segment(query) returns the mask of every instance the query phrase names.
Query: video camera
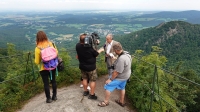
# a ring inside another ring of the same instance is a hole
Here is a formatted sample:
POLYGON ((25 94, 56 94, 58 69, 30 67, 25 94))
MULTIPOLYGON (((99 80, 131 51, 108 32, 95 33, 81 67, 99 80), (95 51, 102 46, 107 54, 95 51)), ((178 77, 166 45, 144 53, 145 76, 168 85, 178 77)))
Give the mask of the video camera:
POLYGON ((86 35, 85 39, 84 40, 84 47, 93 47, 96 51, 97 49, 97 44, 98 46, 100 41, 99 40, 100 38, 96 32, 94 32, 90 35, 86 35))

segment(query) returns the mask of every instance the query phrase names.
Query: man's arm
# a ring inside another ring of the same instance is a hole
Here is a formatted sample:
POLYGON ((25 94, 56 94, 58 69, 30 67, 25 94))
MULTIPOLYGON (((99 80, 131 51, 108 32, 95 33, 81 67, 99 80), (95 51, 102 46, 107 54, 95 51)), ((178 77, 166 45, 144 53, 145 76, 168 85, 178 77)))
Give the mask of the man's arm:
POLYGON ((103 47, 101 48, 97 51, 99 54, 104 51, 104 48, 103 47))
POLYGON ((106 85, 107 84, 109 83, 117 77, 119 73, 118 72, 114 70, 112 74, 112 77, 106 81, 106 85))

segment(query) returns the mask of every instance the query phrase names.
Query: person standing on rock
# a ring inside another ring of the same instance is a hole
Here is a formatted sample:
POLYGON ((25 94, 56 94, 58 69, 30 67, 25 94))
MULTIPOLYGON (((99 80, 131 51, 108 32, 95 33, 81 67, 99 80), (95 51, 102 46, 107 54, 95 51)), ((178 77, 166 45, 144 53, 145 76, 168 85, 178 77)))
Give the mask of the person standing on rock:
POLYGON ((104 46, 105 54, 105 61, 107 65, 108 73, 108 77, 111 78, 112 76, 113 68, 113 64, 117 58, 117 54, 114 52, 113 47, 113 46, 119 44, 117 45, 122 45, 120 43, 114 40, 113 39, 113 35, 112 34, 108 34, 106 37, 106 42, 104 46))
POLYGON ((76 50, 79 62, 79 69, 81 70, 81 74, 83 79, 83 87, 84 91, 83 95, 85 96, 89 95, 88 98, 89 99, 97 99, 97 95, 96 97, 95 92, 96 82, 95 82, 97 78, 96 65, 96 58, 99 54, 100 53, 105 50, 102 48, 97 51, 92 48, 94 47, 85 47, 84 45, 84 41, 87 34, 81 34, 80 37, 80 42, 76 44, 76 50), (91 87, 90 94, 87 88, 88 85, 87 80, 90 79, 90 89, 91 87))
POLYGON ((131 65, 132 59, 130 55, 126 52, 122 50, 122 46, 118 44, 117 44, 113 46, 113 48, 114 52, 118 55, 118 59, 115 61, 114 65, 114 69, 112 75, 112 77, 107 80, 106 80, 104 88, 105 90, 105 97, 104 101, 101 102, 97 105, 103 107, 109 105, 109 99, 112 91, 114 91, 116 89, 120 90, 120 95, 119 99, 115 100, 116 103, 123 107, 124 106, 125 106, 124 100, 125 94, 125 88, 127 81, 130 77, 131 73, 131 65))
MULTIPOLYGON (((81 88, 83 88, 83 79, 81 75, 80 80, 81 82, 80 87, 81 88)), ((91 89, 89 85, 88 84, 87 88, 89 91, 91 89)), ((89 84, 89 79, 87 79, 87 83, 89 84)), ((76 55, 76 59, 78 59, 78 55, 76 55)))
POLYGON ((45 71, 44 63, 42 61, 41 54, 41 50, 47 48, 47 47, 51 47, 55 48, 55 49, 58 55, 58 52, 56 48, 53 44, 53 43, 49 41, 47 36, 46 36, 45 32, 41 31, 38 31, 37 36, 36 34, 36 39, 35 56, 35 63, 38 65, 40 73, 41 76, 43 81, 44 87, 46 98, 46 103, 50 103, 54 100, 55 102, 57 99, 57 87, 55 75, 56 73, 56 69, 50 70, 52 71, 46 70, 45 71), (52 86, 53 92, 52 98, 50 94, 49 79, 51 79, 52 86), (52 76, 51 77, 51 78, 48 77, 52 76))

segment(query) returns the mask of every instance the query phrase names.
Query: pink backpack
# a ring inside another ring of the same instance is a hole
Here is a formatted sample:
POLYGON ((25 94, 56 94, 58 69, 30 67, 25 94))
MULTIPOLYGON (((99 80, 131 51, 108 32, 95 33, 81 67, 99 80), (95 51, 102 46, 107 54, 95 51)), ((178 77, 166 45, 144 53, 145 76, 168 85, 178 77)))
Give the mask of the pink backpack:
POLYGON ((58 56, 55 48, 50 46, 47 47, 42 49, 41 50, 41 57, 42 61, 44 64, 45 71, 46 70, 52 70, 56 68, 58 64, 58 60, 57 56, 58 56))
MULTIPOLYGON (((58 56, 57 52, 55 48, 48 45, 48 47, 44 48, 40 48, 41 52, 41 58, 44 65, 44 69, 47 70, 49 70, 51 74, 51 71, 51 70, 56 69, 57 72, 58 60, 58 56)), ((51 75, 51 80, 52 78, 52 73, 51 75)))

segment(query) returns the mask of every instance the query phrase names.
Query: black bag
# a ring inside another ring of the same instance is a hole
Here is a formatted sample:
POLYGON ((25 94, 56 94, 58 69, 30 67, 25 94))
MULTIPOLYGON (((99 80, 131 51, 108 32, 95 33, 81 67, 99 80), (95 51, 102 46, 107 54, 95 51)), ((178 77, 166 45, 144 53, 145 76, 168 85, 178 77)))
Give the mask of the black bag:
MULTIPOLYGON (((58 71, 63 71, 64 69, 64 64, 62 59, 60 58, 58 58, 58 66, 57 67, 58 71)), ((54 48, 56 48, 54 43, 52 43, 54 48)))
POLYGON ((60 58, 58 58, 58 66, 57 67, 58 71, 63 71, 64 69, 64 63, 62 59, 60 58))
POLYGON ((130 77, 127 81, 127 83, 130 83, 131 79, 130 81, 130 77))

